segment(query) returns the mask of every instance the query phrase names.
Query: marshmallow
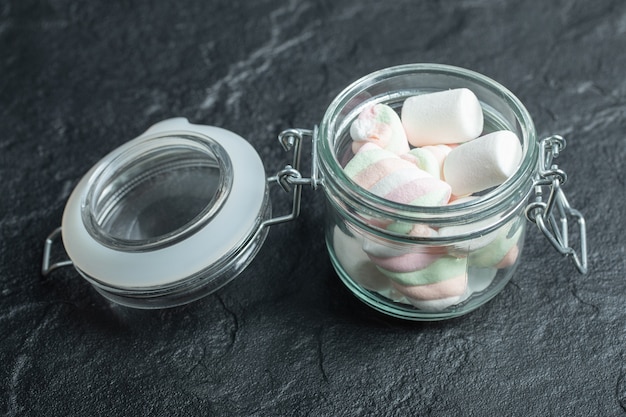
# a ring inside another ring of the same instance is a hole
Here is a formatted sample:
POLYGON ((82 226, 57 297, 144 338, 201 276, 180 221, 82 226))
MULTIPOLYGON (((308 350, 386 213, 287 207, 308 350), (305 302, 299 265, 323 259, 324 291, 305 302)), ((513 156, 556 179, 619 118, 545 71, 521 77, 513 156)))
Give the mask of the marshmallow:
POLYGON ((427 172, 435 178, 439 179, 443 178, 442 172, 443 168, 443 161, 452 148, 446 145, 431 145, 412 149, 407 153, 401 156, 401 158, 413 163, 419 168, 427 172))
POLYGON ((517 244, 516 244, 507 252, 500 262, 495 265, 496 269, 501 269, 509 267, 513 265, 516 261, 519 256, 519 248, 517 244))
MULTIPOLYGON (((413 244, 407 245, 401 245, 390 243, 386 244, 382 240, 364 239, 363 248, 373 263, 385 270, 393 272, 409 272, 426 268, 442 256, 446 254, 446 249, 442 247, 427 246, 421 247, 417 247, 413 244)), ((398 228, 398 223, 392 223, 387 228, 387 230, 400 232, 411 236, 426 237, 431 237, 439 235, 435 230, 425 225, 419 224, 413 225, 409 230, 405 230, 405 224, 398 228)))
POLYGON ((482 109, 478 100, 473 92, 465 88, 461 88, 414 96, 406 98, 401 111, 401 120, 409 143, 416 147, 428 145, 460 143, 474 139, 481 134, 484 122, 482 109))
POLYGON ((392 289, 389 279, 376 268, 361 248, 362 242, 357 237, 353 237, 348 235, 335 226, 333 233, 333 247, 337 260, 347 275, 364 288, 374 291, 388 291, 392 289))
POLYGON ((456 256, 467 256, 468 253, 482 248, 488 245, 498 238, 502 233, 506 234, 511 227, 512 223, 506 224, 499 229, 488 233, 483 232, 474 238, 470 239, 463 239, 462 236, 466 235, 473 234, 482 229, 486 229, 493 225, 499 219, 495 218, 490 218, 469 224, 465 224, 441 227, 438 231, 438 235, 443 237, 460 236, 449 248, 448 252, 456 256))
POLYGON ((409 300, 400 292, 394 287, 391 284, 388 289, 377 291, 380 295, 392 301, 399 303, 406 304, 410 304, 410 300, 409 300))
POLYGON ((419 300, 411 298, 407 298, 408 302, 419 309, 424 311, 435 312, 439 312, 447 308, 464 300, 465 295, 461 296, 455 296, 441 299, 429 300, 419 300))
POLYGON ((463 274, 457 276, 451 277, 444 281, 428 284, 408 286, 400 284, 392 280, 392 285, 400 292, 411 299, 418 300, 433 300, 448 299, 454 297, 460 298, 465 293, 467 286, 467 274, 463 274))
POLYGON ((371 143, 367 143, 361 147, 355 155, 344 168, 345 174, 357 184, 376 195, 398 203, 420 206, 439 206, 447 203, 451 193, 450 186, 446 183, 431 176, 411 163, 402 159, 390 151, 381 148, 371 143))
POLYGON ((407 253, 392 257, 380 257, 368 255, 372 262, 385 271, 397 272, 401 273, 406 272, 410 272, 424 269, 428 267, 440 258, 443 254, 434 252, 430 253, 426 251, 422 253, 407 253))
POLYGON ((435 230, 426 224, 397 222, 394 222, 387 226, 387 230, 388 230, 394 233, 408 235, 416 237, 432 237, 438 234, 435 230))
POLYGON ((452 195, 448 205, 452 205, 465 203, 473 201, 479 199, 479 197, 475 196, 466 196, 460 197, 452 195))
POLYGON ((452 188, 453 195, 460 196, 475 193, 503 183, 515 172, 520 163, 522 156, 522 147, 516 134, 510 131, 497 131, 461 145, 452 150, 447 156, 444 162, 444 179, 452 188))
MULTIPOLYGON (((401 244, 390 240, 372 236, 363 238, 363 249, 370 258, 391 258, 404 256, 415 252, 414 245, 401 244)), ((395 222, 390 224, 386 225, 386 229, 391 232, 403 235, 407 235, 421 237, 432 237, 438 234, 435 230, 425 225, 419 224, 410 224, 395 222)), ((444 254, 446 250, 435 250, 432 248, 428 248, 428 252, 436 252, 444 254)))
POLYGON ((395 282, 405 286, 409 286, 433 284, 446 281, 457 276, 466 275, 467 262, 467 258, 457 258, 450 256, 443 256, 436 260, 426 268, 409 272, 395 272, 387 270, 383 268, 378 268, 384 274, 395 282))
POLYGON ((467 274, 468 276, 467 288, 465 293, 460 298, 457 303, 457 304, 468 299, 475 293, 480 293, 489 288, 496 278, 498 269, 494 267, 482 268, 470 266, 469 265, 467 274))
POLYGON ((381 272, 390 278, 393 287, 406 296, 411 304, 417 307, 433 311, 440 310, 458 302, 467 292, 467 260, 463 258, 456 258, 449 256, 445 256, 438 259, 423 269, 406 273, 394 272, 378 267, 381 272))
POLYGON ((386 298, 399 303, 410 304, 405 296, 392 286, 390 280, 377 269, 361 248, 363 239, 356 234, 351 236, 342 231, 339 227, 335 226, 333 232, 333 246, 335 255, 338 262, 345 273, 356 283, 367 290, 376 292, 386 298))
POLYGON ((366 107, 353 122, 350 129, 350 134, 353 140, 352 149, 355 154, 365 143, 371 142, 398 155, 404 154, 409 151, 409 147, 405 133, 399 116, 392 108, 385 104, 372 104, 366 107))
POLYGON ((470 266, 486 268, 491 267, 501 268, 510 266, 514 264, 519 254, 519 250, 517 247, 517 243, 522 235, 523 231, 523 227, 518 226, 514 233, 510 237, 509 235, 511 232, 509 228, 504 228, 499 231, 497 236, 492 242, 481 248, 470 252, 468 259, 470 266))
MULTIPOLYGON (((354 155, 345 165, 344 172, 354 183, 378 196, 397 203, 424 206, 437 206, 454 203, 459 204, 479 197, 470 195, 501 184, 515 173, 521 161, 523 151, 518 137, 511 131, 497 131, 480 137, 484 122, 480 102, 470 90, 461 88, 416 96, 405 99, 400 118, 392 108, 383 104, 368 105, 352 123, 350 130, 354 155), (409 143, 417 148, 409 150, 409 143)), ((362 287, 396 302, 410 304, 424 311, 441 311, 487 289, 496 278, 498 269, 512 267, 518 260, 520 249, 518 243, 525 229, 514 222, 503 225, 488 233, 479 232, 492 229, 498 218, 490 218, 471 224, 452 225, 434 229, 426 225, 387 221, 381 222, 379 226, 394 234, 428 238, 436 236, 459 237, 458 241, 441 247, 406 244, 390 237, 349 235, 336 228, 333 243, 340 269, 362 287)))

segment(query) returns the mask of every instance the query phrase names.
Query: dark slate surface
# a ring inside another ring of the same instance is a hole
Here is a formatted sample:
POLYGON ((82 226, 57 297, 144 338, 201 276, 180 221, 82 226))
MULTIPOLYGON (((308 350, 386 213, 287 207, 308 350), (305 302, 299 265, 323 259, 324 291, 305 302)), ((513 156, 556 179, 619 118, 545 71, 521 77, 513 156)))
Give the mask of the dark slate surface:
POLYGON ((61 0, 6 0, 0 4, 0 348, 0 411, 6 415, 179 415, 252 416, 275 415, 349 416, 552 415, 625 415, 626 406, 626 307, 624 197, 626 110, 626 3, 620 0, 576 1, 395 1, 391 2, 151 1, 90 2, 61 0), (102 156, 157 121, 176 115, 230 129, 249 139, 272 173, 286 161, 274 138, 287 127, 310 127, 319 122, 332 97, 353 80, 379 68, 410 62, 444 62, 479 71, 505 84, 528 106, 540 134, 563 133, 570 143, 558 162, 571 176, 566 188, 571 203, 587 215, 591 273, 581 277, 567 260, 558 256, 534 228, 529 233, 524 261, 513 280, 497 298, 468 316, 442 323, 407 323, 384 317, 362 304, 345 289, 333 271, 323 246, 323 194, 305 191, 303 215, 298 222, 274 228, 253 266, 226 289, 188 306, 163 311, 136 312, 107 303, 71 269, 60 270, 47 282, 39 278, 42 241, 59 224, 65 201, 79 177, 102 156))

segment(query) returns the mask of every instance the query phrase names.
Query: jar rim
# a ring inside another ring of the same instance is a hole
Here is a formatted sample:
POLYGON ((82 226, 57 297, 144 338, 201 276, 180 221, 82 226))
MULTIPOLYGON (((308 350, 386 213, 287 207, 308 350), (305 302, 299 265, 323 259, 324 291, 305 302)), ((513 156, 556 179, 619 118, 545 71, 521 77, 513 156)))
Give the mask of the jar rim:
POLYGON ((319 144, 320 164, 327 192, 332 189, 364 211, 399 221, 417 222, 421 221, 449 223, 455 223, 470 216, 475 217, 477 212, 484 218, 500 211, 503 204, 509 205, 510 197, 517 196, 525 200, 532 189, 532 179, 537 166, 538 150, 535 127, 528 111, 518 98, 504 86, 488 77, 474 71, 450 65, 430 63, 418 63, 401 65, 378 70, 355 81, 339 93, 327 108, 319 127, 319 144), (515 172, 507 181, 476 199, 456 204, 432 207, 411 205, 393 202, 373 194, 357 185, 345 174, 334 150, 336 134, 335 130, 338 116, 344 111, 349 102, 370 86, 397 77, 421 74, 445 76, 472 83, 498 95, 514 114, 519 123, 522 135, 523 155, 521 163, 515 172))

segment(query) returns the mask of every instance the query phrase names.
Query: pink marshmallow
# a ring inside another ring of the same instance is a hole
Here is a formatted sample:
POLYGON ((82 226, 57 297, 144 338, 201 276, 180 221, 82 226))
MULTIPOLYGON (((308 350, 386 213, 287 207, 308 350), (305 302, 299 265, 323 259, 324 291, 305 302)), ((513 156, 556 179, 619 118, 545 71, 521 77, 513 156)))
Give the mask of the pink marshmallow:
POLYGON ((344 168, 344 172, 358 185, 379 196, 398 203, 426 206, 438 206, 447 204, 451 194, 451 190, 448 184, 431 176, 427 173, 389 151, 369 143, 361 147, 344 168))
POLYGON ((496 268, 501 269, 509 267, 513 265, 516 261, 519 255, 519 247, 515 244, 506 254, 499 263, 495 265, 496 268))
MULTIPOLYGON (((447 256, 440 256, 422 269, 406 272, 396 272, 377 266, 382 273, 389 277, 394 288, 407 297, 409 302, 419 308, 431 311, 440 311, 460 301, 467 292, 467 260, 463 258, 458 258, 447 256)), ((443 248, 431 248, 437 250, 443 248)))
POLYGON ((386 270, 393 272, 409 272, 426 268, 442 256, 442 254, 425 252, 427 253, 407 253, 399 256, 389 257, 386 258, 369 255, 369 258, 378 266, 386 270))
POLYGON ((421 171, 416 171, 414 167, 404 161, 390 158, 376 162, 368 167, 368 169, 362 171, 352 179, 362 187, 368 189, 374 193, 379 194, 383 194, 387 191, 393 189, 395 185, 419 177, 428 177, 428 173, 421 171), (378 189, 375 191, 371 189, 378 184, 378 189))
POLYGON ((385 104, 380 103, 368 105, 353 122, 350 129, 350 134, 353 140, 352 150, 355 154, 365 143, 371 142, 398 155, 403 154, 409 151, 409 145, 399 116, 392 108, 385 104))
POLYGON ((418 177, 395 188, 390 192, 384 195, 386 199, 400 203, 418 206, 439 206, 446 205, 450 198, 451 194, 448 184, 435 178, 429 177, 418 177))
MULTIPOLYGON (((414 254, 415 250, 411 245, 401 244, 385 239, 370 237, 372 238, 364 238, 363 243, 363 249, 369 257, 380 258, 391 258, 398 257, 409 254, 414 254)), ((416 224, 410 227, 406 230, 407 225, 403 225, 396 223, 392 223, 385 226, 385 228, 393 233, 406 234, 410 236, 423 237, 432 237, 437 235, 436 231, 428 226, 423 224, 416 224)), ((447 252, 445 248, 433 247, 427 247, 420 252, 424 252, 443 255, 447 252)))

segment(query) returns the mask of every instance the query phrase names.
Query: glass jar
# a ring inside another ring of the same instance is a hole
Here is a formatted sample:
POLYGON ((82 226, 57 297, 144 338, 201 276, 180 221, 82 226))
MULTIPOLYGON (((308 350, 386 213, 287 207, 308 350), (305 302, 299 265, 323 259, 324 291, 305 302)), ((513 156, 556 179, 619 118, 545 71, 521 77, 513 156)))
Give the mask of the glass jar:
POLYGON ((529 114, 520 101, 504 87, 484 76, 464 69, 441 65, 419 64, 391 68, 376 72, 358 80, 341 92, 327 109, 320 126, 318 142, 319 166, 327 199, 326 242, 332 263, 342 281, 360 299, 370 306, 389 315, 407 319, 426 320, 445 319, 468 313, 494 297, 509 281, 520 261, 526 228, 525 209, 538 169, 539 148, 533 123, 529 114), (353 155, 349 130, 352 122, 365 107, 372 103, 384 103, 398 111, 407 97, 455 88, 468 88, 477 96, 484 114, 484 134, 499 130, 510 130, 517 134, 523 149, 522 161, 514 175, 501 185, 474 200, 436 207, 414 206, 396 203, 373 194, 351 181, 342 168, 353 155))
POLYGON ((504 288, 519 263, 528 219, 536 224, 560 254, 572 257, 581 273, 586 271, 585 218, 568 204, 561 187, 567 177, 552 160, 566 144, 559 136, 537 141, 534 125, 526 109, 514 95, 490 78, 461 68, 432 64, 413 64, 381 70, 358 80, 340 93, 328 107, 318 130, 288 129, 278 136, 284 150, 293 151, 292 162, 267 179, 261 158, 244 138, 218 127, 192 124, 182 117, 160 122, 103 158, 82 178, 67 201, 61 226, 45 240, 42 274, 46 276, 59 267, 71 265, 108 300, 135 308, 165 308, 188 303, 213 292, 236 277, 252 260, 265 240, 269 226, 295 219, 300 212, 301 190, 305 185, 324 189, 327 208, 325 237, 331 261, 343 283, 365 304, 392 316, 414 320, 440 320, 468 313, 489 300, 504 288), (429 207, 400 204, 381 198, 358 186, 344 173, 344 165, 354 156, 349 133, 351 123, 364 108, 373 103, 385 103, 398 112, 407 97, 455 88, 467 88, 477 96, 484 116, 484 134, 499 130, 513 131, 521 142, 522 158, 516 172, 502 184, 470 200, 460 200, 445 206, 429 207), (291 213, 272 217, 268 185, 277 184, 292 195, 291 213), (311 137, 312 168, 309 179, 299 172, 303 138, 311 137), (568 218, 576 218, 579 227, 580 257, 569 244, 568 218), (61 236, 69 259, 52 263, 52 245, 61 236), (535 200, 527 204, 534 190, 535 200))

